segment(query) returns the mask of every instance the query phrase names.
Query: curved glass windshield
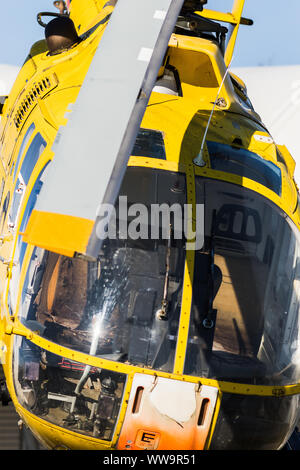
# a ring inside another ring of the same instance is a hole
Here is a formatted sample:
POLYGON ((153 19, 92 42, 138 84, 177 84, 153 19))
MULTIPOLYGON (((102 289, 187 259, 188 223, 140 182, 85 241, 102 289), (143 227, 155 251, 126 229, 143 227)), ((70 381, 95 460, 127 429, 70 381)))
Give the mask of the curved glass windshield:
POLYGON ((215 378, 220 380, 262 384, 289 384, 298 382, 300 378, 300 339, 299 316, 300 284, 300 245, 299 232, 287 216, 268 200, 258 194, 244 188, 228 183, 197 178, 196 183, 197 203, 205 203, 205 244, 202 250, 195 253, 195 264, 192 307, 188 346, 186 355, 185 374, 215 378))
MULTIPOLYGON (((300 242, 298 230, 281 210, 261 195, 234 184, 198 177, 196 181, 197 204, 204 204, 204 244, 202 249, 195 252, 195 261, 192 304, 184 372, 189 375, 243 383, 283 385, 299 382, 300 378, 300 330, 299 325, 300 269, 300 242)), ((174 219, 169 222, 169 240, 163 235, 162 224, 157 239, 124 237, 119 225, 125 221, 117 217, 117 237, 106 240, 97 261, 67 257, 38 248, 33 251, 22 292, 20 311, 21 320, 26 326, 57 343, 76 350, 108 359, 169 372, 173 370, 180 315, 185 257, 185 239, 173 231, 174 219)), ((143 207, 152 208, 157 203, 178 204, 179 209, 185 204, 186 188, 184 175, 145 168, 128 168, 120 194, 127 197, 129 206, 134 202, 141 212, 143 207)), ((124 227, 138 229, 144 236, 149 228, 149 219, 136 218, 131 211, 124 227)))
POLYGON ((169 371, 173 370, 174 354, 176 343, 181 301, 185 255, 183 239, 175 236, 172 227, 173 216, 170 212, 168 239, 164 231, 164 224, 159 222, 157 236, 152 239, 146 239, 147 231, 152 229, 150 214, 150 206, 158 209, 161 203, 175 204, 179 210, 186 201, 185 177, 181 174, 144 168, 128 168, 120 194, 128 200, 128 219, 124 226, 131 232, 132 238, 123 238, 124 221, 119 204, 116 212, 118 225, 115 238, 106 239, 97 261, 67 257, 38 248, 33 251, 22 293, 20 312, 21 320, 25 325, 57 343, 79 351, 109 359, 136 365, 169 371), (140 232, 141 237, 134 237, 140 232), (142 210, 146 211, 141 218, 142 210))
POLYGON ((210 450, 277 450, 281 449, 295 428, 295 421, 299 412, 299 395, 289 396, 252 396, 224 393, 222 396, 222 401, 210 447, 210 450))

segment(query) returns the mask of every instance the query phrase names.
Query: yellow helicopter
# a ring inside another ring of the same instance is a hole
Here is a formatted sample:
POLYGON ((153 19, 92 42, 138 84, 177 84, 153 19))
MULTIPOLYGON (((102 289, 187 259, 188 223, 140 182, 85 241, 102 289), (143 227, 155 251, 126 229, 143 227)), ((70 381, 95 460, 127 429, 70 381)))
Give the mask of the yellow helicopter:
POLYGON ((53 2, 60 12, 40 12, 36 18, 45 31, 45 40, 34 43, 8 97, 1 97, 1 140, 0 355, 6 381, 1 390, 2 402, 11 399, 23 422, 45 448, 92 450, 262 450, 283 448, 296 427, 300 412, 300 335, 299 322, 300 262, 300 211, 298 191, 293 176, 296 164, 285 146, 276 144, 253 107, 243 81, 229 70, 240 25, 252 25, 252 21, 242 16, 245 0, 234 0, 231 14, 207 9, 207 0, 109 0, 74 0, 53 2), (167 218, 146 219, 153 207, 175 209, 167 218))

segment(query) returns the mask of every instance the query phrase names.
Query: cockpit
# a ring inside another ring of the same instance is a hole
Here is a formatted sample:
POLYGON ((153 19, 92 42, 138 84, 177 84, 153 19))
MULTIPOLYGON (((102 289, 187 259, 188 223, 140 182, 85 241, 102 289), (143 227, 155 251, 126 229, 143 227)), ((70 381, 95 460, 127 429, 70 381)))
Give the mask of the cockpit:
MULTIPOLYGON (((35 247, 28 265, 19 307, 19 318, 26 327, 61 347, 128 366, 170 373, 174 372, 183 300, 184 274, 187 267, 186 238, 171 230, 175 220, 170 217, 170 237, 163 237, 163 224, 159 226, 157 239, 147 239, 151 224, 149 219, 135 217, 142 206, 149 209, 152 205, 165 203, 183 208, 186 203, 185 174, 143 167, 128 167, 120 193, 131 204, 138 204, 125 221, 119 215, 116 219, 116 237, 105 241, 96 261, 80 258, 72 258, 35 247), (124 237, 124 229, 131 229, 131 239, 124 237)), ((263 196, 240 186, 199 176, 196 180, 196 202, 204 206, 204 245, 194 253, 193 285, 183 374, 187 376, 246 384, 279 386, 297 383, 300 378, 299 355, 299 235, 293 224, 281 210, 263 196)), ((111 438, 126 382, 126 374, 91 367, 43 350, 26 339, 16 336, 14 355, 14 373, 17 395, 25 408, 57 424, 105 439, 111 438), (102 392, 108 404, 105 411, 99 411, 99 397, 102 392)))

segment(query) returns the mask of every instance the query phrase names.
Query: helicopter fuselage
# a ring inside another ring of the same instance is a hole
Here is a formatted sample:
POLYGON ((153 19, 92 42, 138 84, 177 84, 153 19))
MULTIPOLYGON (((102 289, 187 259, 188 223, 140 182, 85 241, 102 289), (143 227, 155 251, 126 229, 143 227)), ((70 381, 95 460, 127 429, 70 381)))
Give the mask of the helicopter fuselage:
MULTIPOLYGON (((215 37, 195 37, 176 30, 172 36, 154 89, 147 107, 120 192, 132 204, 140 204, 149 209, 151 205, 177 204, 184 214, 185 205, 191 206, 190 223, 195 229, 197 205, 202 207, 203 243, 198 249, 187 248, 186 237, 171 237, 170 243, 162 237, 126 240, 119 236, 106 242, 96 261, 79 256, 82 234, 90 230, 90 221, 78 220, 60 239, 63 249, 55 250, 45 217, 30 233, 30 217, 55 155, 52 148, 59 128, 65 126, 114 7, 98 0, 98 9, 74 6, 73 19, 82 40, 69 49, 50 56, 45 41, 40 41, 33 46, 4 105, 1 123, 1 221, 0 276, 1 309, 0 332, 1 357, 10 396, 18 413, 45 447, 77 449, 279 449, 286 443, 299 417, 299 282, 298 265, 300 214, 297 189, 293 177, 295 163, 286 148, 276 144, 252 106, 242 81, 227 70, 222 49, 215 37)), ((63 215, 57 211, 57 228, 63 215)), ((89 179, 89 167, 81 178, 89 179)))

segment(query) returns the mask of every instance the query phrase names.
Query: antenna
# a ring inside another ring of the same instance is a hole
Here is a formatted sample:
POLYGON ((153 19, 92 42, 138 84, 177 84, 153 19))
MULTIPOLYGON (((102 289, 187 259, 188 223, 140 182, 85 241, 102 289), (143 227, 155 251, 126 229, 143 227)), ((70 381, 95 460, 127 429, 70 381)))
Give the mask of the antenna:
POLYGON ((206 165, 206 163, 203 158, 203 155, 204 147, 208 131, 215 107, 219 97, 222 88, 225 80, 229 71, 233 57, 230 63, 226 69, 226 71, 223 77, 222 81, 218 90, 217 95, 212 108, 207 124, 202 141, 200 150, 197 156, 193 161, 195 165, 202 167, 206 165))

